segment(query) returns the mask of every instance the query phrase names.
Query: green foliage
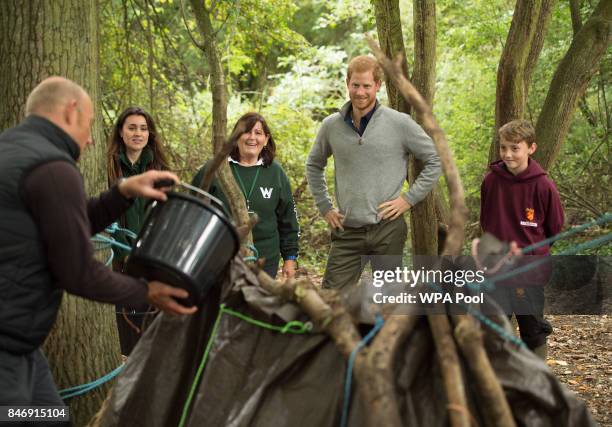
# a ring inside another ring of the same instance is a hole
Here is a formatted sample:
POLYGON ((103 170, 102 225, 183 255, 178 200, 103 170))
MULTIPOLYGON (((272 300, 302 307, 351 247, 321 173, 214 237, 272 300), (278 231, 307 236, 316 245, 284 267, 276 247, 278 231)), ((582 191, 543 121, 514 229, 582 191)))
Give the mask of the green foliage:
POLYGON ((366 32, 375 32, 375 18, 370 0, 337 0, 333 1, 317 0, 302 0, 293 20, 292 27, 314 45, 319 46, 337 46, 346 52, 349 57, 369 52, 362 35, 366 32))
POLYGON ((262 112, 272 127, 272 131, 277 145, 277 159, 282 165, 290 180, 299 217, 300 227, 300 239, 302 247, 300 258, 300 264, 306 268, 320 271, 326 256, 326 250, 320 251, 315 248, 326 248, 329 242, 327 224, 321 219, 307 186, 305 170, 306 159, 316 135, 318 124, 307 111, 297 111, 292 104, 269 103, 262 112))
POLYGON ((436 90, 434 102, 434 113, 447 136, 456 161, 465 188, 466 202, 470 212, 469 224, 476 225, 469 228, 468 236, 479 232, 477 224, 479 212, 480 184, 486 170, 489 147, 492 141, 495 118, 495 98, 497 66, 510 25, 512 6, 502 2, 494 5, 489 1, 472 0, 467 2, 459 1, 449 1, 438 3, 438 56, 436 90))
POLYGON ((318 47, 304 50, 300 54, 280 59, 281 64, 291 65, 290 71, 271 77, 277 82, 268 101, 271 105, 280 104, 291 105, 296 111, 305 111, 320 119, 328 115, 339 108, 345 99, 346 87, 345 83, 346 53, 337 47, 318 47))
MULTIPOLYGON (((370 0, 299 0, 216 0, 212 15, 219 49, 228 84, 228 126, 230 131, 239 115, 251 110, 261 111, 268 120, 278 145, 278 159, 290 178, 296 198, 301 227, 302 264, 320 272, 324 267, 329 241, 328 227, 318 214, 305 182, 305 161, 322 119, 339 108, 346 99, 345 72, 348 59, 355 55, 369 52, 362 33, 376 34, 374 10, 370 0)), ((175 169, 186 181, 211 154, 212 99, 208 87, 208 66, 205 53, 194 43, 202 44, 189 1, 171 0, 101 0, 101 79, 104 126, 108 133, 118 113, 129 105, 141 105, 152 113, 158 124, 175 169)), ((479 190, 493 136, 497 67, 510 25, 515 4, 514 0, 438 0, 437 7, 437 62, 434 113, 448 137, 464 184, 470 214, 468 236, 478 233, 479 190)), ((612 54, 609 50, 582 101, 560 155, 550 173, 561 193, 569 223, 580 223, 609 209, 610 119, 609 94, 612 54)), ((557 2, 539 62, 534 72, 528 100, 528 117, 536 121, 556 67, 571 43, 572 29, 567 2, 557 2)), ((413 63, 412 1, 400 0, 402 26, 409 64, 413 63)), ((585 22, 593 8, 589 2, 583 2, 582 18, 585 22)), ((326 175, 333 195, 333 165, 331 161, 326 175)), ((381 102, 385 102, 384 87, 380 93, 381 102)))
POLYGON ((444 48, 453 51, 497 63, 499 59, 500 49, 506 39, 512 18, 515 2, 506 1, 474 0, 462 1, 450 0, 437 3, 438 8, 438 29, 439 45, 444 48))
POLYGON ((303 37, 288 26, 296 9, 294 2, 286 0, 270 0, 265 2, 254 0, 226 0, 217 1, 213 15, 217 24, 215 29, 219 48, 228 75, 233 81, 236 90, 248 94, 264 91, 267 83, 267 76, 278 71, 277 57, 286 55, 305 47, 307 43, 303 37))
MULTIPOLYGON (((610 200, 609 189, 612 183, 610 179, 610 110, 606 100, 610 97, 606 92, 612 73, 612 53, 609 49, 600 64, 599 71, 588 86, 584 97, 580 100, 568 135, 557 160, 550 171, 550 175, 557 185, 564 205, 568 224, 578 224, 610 210, 610 200)), ((573 35, 569 7, 564 3, 558 3, 553 11, 550 27, 540 59, 534 73, 528 101, 530 118, 535 122, 556 68, 571 44, 573 35)), ((581 14, 583 24, 593 11, 593 6, 583 1, 581 14)))

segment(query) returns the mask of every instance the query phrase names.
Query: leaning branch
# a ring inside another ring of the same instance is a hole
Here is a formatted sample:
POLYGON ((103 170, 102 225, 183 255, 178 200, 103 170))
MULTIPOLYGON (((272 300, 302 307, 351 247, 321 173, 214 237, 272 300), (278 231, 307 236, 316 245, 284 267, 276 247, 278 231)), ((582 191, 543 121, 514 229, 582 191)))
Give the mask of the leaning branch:
MULTIPOLYGON (((448 237, 443 255, 460 255, 464 237, 464 230, 467 213, 464 200, 463 187, 444 134, 435 120, 430 106, 411 83, 402 75, 400 63, 401 58, 394 63, 389 60, 371 38, 367 36, 370 46, 389 78, 413 107, 422 120, 421 125, 432 139, 440 156, 450 195, 451 217, 448 237)), ((451 424, 455 427, 468 427, 474 420, 468 409, 463 376, 460 367, 459 360, 448 317, 444 315, 429 315, 428 320, 436 347, 449 403, 448 407, 451 424)), ((485 414, 487 421, 495 425, 513 426, 513 420, 507 402, 486 355, 479 331, 468 316, 458 316, 460 327, 456 334, 462 349, 468 359, 472 356, 475 360, 469 365, 473 369, 479 367, 483 370, 476 373, 477 387, 482 399, 492 404, 492 409, 485 414)), ((404 325, 399 325, 400 329, 409 330, 408 320, 405 319, 404 325)), ((387 332, 384 327, 377 339, 387 332)), ((387 360, 387 369, 391 366, 387 360)))
POLYGON ((458 357, 455 343, 452 336, 448 317, 445 315, 429 315, 428 319, 437 352, 448 400, 447 408, 452 427, 470 427, 470 423, 471 415, 468 409, 464 382, 458 357))
POLYGON ((334 304, 334 296, 328 296, 326 302, 309 279, 304 278, 295 280, 291 279, 283 282, 273 279, 257 266, 253 266, 261 286, 267 291, 286 300, 296 302, 310 317, 316 326, 330 335, 345 358, 349 357, 351 352, 360 341, 361 337, 355 326, 349 313, 339 304, 334 304))
MULTIPOLYGON (((260 284, 265 290, 286 300, 296 302, 318 327, 330 336, 345 359, 349 359, 352 352, 359 344, 362 338, 357 329, 351 316, 344 306, 337 293, 333 292, 321 294, 308 278, 295 280, 291 279, 282 282, 273 279, 256 265, 251 267, 256 273, 260 284)), ((390 323, 381 330, 382 336, 395 339, 391 341, 384 338, 378 340, 378 350, 373 354, 371 349, 365 348, 356 354, 354 365, 354 374, 359 392, 364 404, 368 409, 366 420, 368 426, 384 425, 390 427, 400 427, 402 423, 395 399, 394 376, 390 373, 393 364, 374 369, 377 356, 382 352, 386 354, 385 360, 391 361, 393 352, 389 352, 389 348, 396 349, 400 343, 397 339, 406 335, 411 328, 404 325, 394 328, 389 326, 397 324, 389 319, 390 323), (383 375, 376 374, 383 371, 383 375)))
POLYGON ((370 403, 375 412, 382 412, 387 414, 386 426, 401 426, 402 422, 396 397, 394 363, 404 343, 421 317, 417 316, 392 314, 386 318, 385 323, 371 345, 367 354, 367 371, 362 375, 368 378, 365 383, 372 389, 373 398, 370 403))
MULTIPOLYGON (((227 99, 225 78, 217 50, 217 44, 209 11, 205 7, 204 2, 200 0, 190 0, 198 28, 204 40, 204 46, 210 70, 210 79, 213 102, 213 109, 212 113, 213 121, 212 130, 213 136, 212 141, 214 154, 222 151, 226 141, 227 119, 227 99)), ((237 223, 241 225, 250 223, 245 201, 239 188, 227 163, 220 162, 218 169, 218 178, 229 203, 233 215, 237 223)), ((252 237, 249 233, 247 241, 252 243, 252 237)))
POLYGON ((464 229, 467 216, 467 210, 464 200, 464 193, 458 171, 454 162, 444 133, 437 123, 429 105, 409 81, 401 74, 401 60, 393 62, 386 57, 372 37, 366 36, 370 47, 384 70, 402 94, 423 118, 421 125, 425 131, 432 139, 441 160, 443 171, 445 175, 450 196, 451 216, 449 223, 449 230, 443 254, 460 254, 463 243, 465 233, 464 229))
POLYGON ((208 191, 217 171, 222 164, 227 161, 227 159, 231 152, 236 148, 237 140, 240 135, 236 136, 236 132, 234 132, 227 142, 222 146, 221 150, 216 153, 210 163, 210 167, 207 169, 205 174, 200 184, 200 188, 205 191, 208 191))
POLYGON ((494 425, 501 427, 516 427, 513 416, 500 384, 484 349, 481 330, 477 326, 473 318, 465 315, 455 315, 454 319, 455 323, 454 335, 473 376, 476 380, 475 385, 482 403, 481 408, 486 419, 494 425))

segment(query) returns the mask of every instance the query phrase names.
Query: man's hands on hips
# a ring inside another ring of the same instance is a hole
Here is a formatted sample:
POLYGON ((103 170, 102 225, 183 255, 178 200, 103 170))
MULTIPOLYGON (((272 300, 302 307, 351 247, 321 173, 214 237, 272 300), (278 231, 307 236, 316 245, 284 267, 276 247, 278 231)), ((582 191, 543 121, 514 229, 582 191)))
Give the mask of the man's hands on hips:
POLYGON ((188 308, 178 303, 173 297, 180 298, 184 298, 188 297, 188 292, 184 289, 173 287, 157 281, 148 282, 148 294, 147 298, 149 303, 164 312, 171 314, 192 314, 197 311, 197 307, 195 306, 188 308))
POLYGON ((385 202, 378 206, 379 212, 379 216, 383 219, 390 219, 392 220, 397 218, 404 213, 409 210, 412 206, 400 195, 395 199, 385 202))
POLYGON ((151 198, 163 201, 167 199, 165 192, 170 190, 172 187, 154 188, 155 182, 162 180, 171 180, 178 184, 180 180, 174 173, 167 171, 150 170, 142 174, 136 175, 123 180, 118 185, 120 193, 125 197, 129 199, 137 197, 142 197, 151 198))
POLYGON ((342 224, 344 220, 345 216, 336 209, 331 209, 323 216, 331 228, 335 229, 337 228, 343 231, 344 229, 342 224))

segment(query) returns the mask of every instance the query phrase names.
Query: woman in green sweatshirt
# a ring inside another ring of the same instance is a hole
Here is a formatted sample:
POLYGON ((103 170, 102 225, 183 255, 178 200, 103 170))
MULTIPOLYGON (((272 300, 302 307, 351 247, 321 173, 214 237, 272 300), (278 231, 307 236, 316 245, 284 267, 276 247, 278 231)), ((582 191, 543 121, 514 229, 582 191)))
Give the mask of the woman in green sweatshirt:
MULTIPOLYGON (((129 107, 121 113, 114 127, 108 143, 107 156, 107 175, 109 187, 116 183, 119 179, 133 176, 151 169, 164 170, 169 169, 152 116, 140 107, 129 107)), ((122 354, 128 356, 138 340, 142 328, 143 312, 147 311, 147 307, 123 307, 117 306, 117 320, 122 354), (127 313, 132 310, 139 312, 131 315, 127 313)), ((120 226, 136 234, 139 232, 145 217, 145 198, 136 198, 131 206, 120 219, 120 226)), ((113 246, 113 270, 118 271, 123 271, 125 260, 129 252, 113 246)), ((128 236, 126 232, 118 231, 113 236, 117 241, 131 247, 134 240, 128 236)))
MULTIPOLYGON (((276 144, 264 117, 257 113, 251 112, 242 116, 237 122, 233 129, 245 129, 238 141, 236 147, 228 159, 233 175, 242 191, 249 211, 257 214, 259 220, 253 229, 253 239, 260 258, 265 258, 264 270, 272 277, 276 277, 281 256, 283 260, 282 273, 284 277, 293 277, 295 273, 298 248, 299 227, 296 210, 289 181, 280 164, 274 160, 276 149, 276 144)), ((229 205, 216 178, 209 189, 210 194, 222 200, 227 210, 229 205)), ((208 162, 198 172, 192 182, 199 187, 208 166, 208 162)))

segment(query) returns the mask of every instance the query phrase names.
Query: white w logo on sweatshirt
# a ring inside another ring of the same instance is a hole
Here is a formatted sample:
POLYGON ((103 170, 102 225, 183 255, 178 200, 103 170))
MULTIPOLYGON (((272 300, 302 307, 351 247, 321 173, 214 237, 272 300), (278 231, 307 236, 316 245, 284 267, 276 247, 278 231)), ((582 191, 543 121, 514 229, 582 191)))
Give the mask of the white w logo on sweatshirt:
POLYGON ((272 195, 273 188, 268 188, 260 187, 261 192, 264 199, 270 199, 272 195))

